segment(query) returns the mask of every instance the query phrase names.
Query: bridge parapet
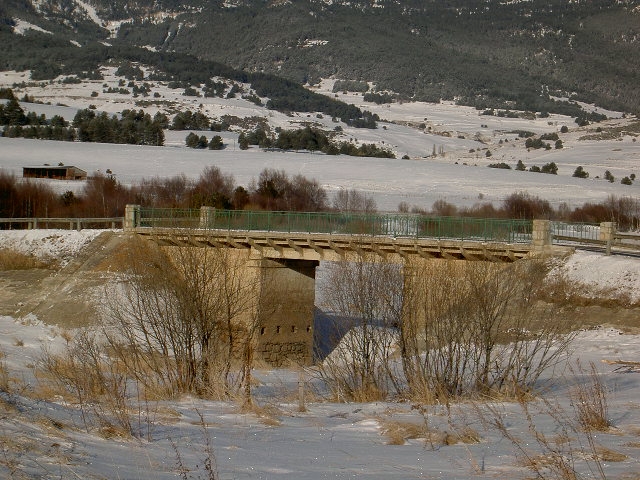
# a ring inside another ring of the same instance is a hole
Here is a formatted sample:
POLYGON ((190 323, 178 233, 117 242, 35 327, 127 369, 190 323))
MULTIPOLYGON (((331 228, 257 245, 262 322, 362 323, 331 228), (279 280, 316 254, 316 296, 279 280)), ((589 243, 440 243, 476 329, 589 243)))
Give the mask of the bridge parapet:
POLYGON ((132 206, 127 208, 134 212, 126 217, 132 221, 127 221, 128 228, 148 227, 155 228, 180 228, 237 232, 266 232, 270 233, 348 235, 378 237, 470 241, 490 243, 517 243, 530 244, 532 237, 532 222, 527 220, 492 219, 457 217, 433 217, 422 215, 407 214, 314 212, 237 211, 227 210, 217 210, 207 206, 196 210, 174 209, 151 209, 132 206))

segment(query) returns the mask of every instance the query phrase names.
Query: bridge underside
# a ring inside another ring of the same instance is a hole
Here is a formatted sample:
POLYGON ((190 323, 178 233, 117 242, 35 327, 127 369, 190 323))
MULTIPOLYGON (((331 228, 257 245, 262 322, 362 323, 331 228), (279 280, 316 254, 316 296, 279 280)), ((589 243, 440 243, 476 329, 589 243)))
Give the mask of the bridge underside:
POLYGON ((282 233, 276 232, 263 233, 259 232, 167 229, 152 228, 136 228, 135 233, 149 238, 161 245, 172 246, 186 246, 219 247, 252 250, 252 254, 262 258, 325 261, 336 261, 344 259, 356 259, 364 254, 375 255, 394 262, 403 262, 414 256, 426 259, 436 258, 501 262, 511 262, 529 256, 533 250, 531 244, 503 243, 490 243, 469 241, 380 237, 345 235, 282 233))

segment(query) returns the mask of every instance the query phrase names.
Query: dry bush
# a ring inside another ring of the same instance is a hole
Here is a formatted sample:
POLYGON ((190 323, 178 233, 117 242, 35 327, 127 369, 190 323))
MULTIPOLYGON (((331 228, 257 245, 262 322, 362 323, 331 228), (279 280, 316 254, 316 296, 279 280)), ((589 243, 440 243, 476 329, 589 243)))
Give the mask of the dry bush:
POLYGON ((53 268, 53 263, 48 263, 39 259, 34 256, 25 254, 12 249, 0 248, 0 271, 37 269, 48 268, 53 268))
POLYGON ((386 261, 377 256, 361 253, 352 261, 344 260, 331 265, 322 291, 326 302, 323 308, 337 316, 335 332, 339 332, 339 344, 319 365, 319 373, 336 400, 360 402, 382 400, 393 391, 397 392, 401 390, 397 375, 393 370, 392 360, 397 351, 398 327, 401 318, 403 281, 401 270, 398 265, 386 261), (350 323, 352 328, 347 332, 341 332, 338 323, 350 323))
POLYGON ((257 299, 260 279, 258 275, 251 276, 246 268, 247 257, 230 249, 193 247, 187 239, 184 247, 165 249, 139 239, 133 239, 122 253, 122 262, 126 268, 120 286, 107 300, 106 311, 108 327, 105 331, 113 354, 145 389, 169 396, 184 393, 191 393, 214 398, 231 398, 241 394, 250 400, 251 382, 250 376, 257 323, 261 306, 257 299))
POLYGON ((219 480, 219 474, 217 468, 217 462, 213 446, 212 439, 207 428, 207 425, 201 412, 196 410, 199 417, 199 423, 205 443, 204 452, 204 457, 202 460, 202 467, 196 465, 194 469, 189 468, 184 462, 178 445, 171 439, 169 439, 173 448, 175 454, 176 460, 177 473, 182 480, 188 480, 192 478, 196 478, 200 480, 204 478, 198 473, 205 473, 205 480, 219 480), (199 474, 195 477, 191 474, 192 470, 199 474))
POLYGON ((604 432, 609 430, 611 426, 608 416, 608 404, 607 400, 608 390, 601 380, 600 374, 597 371, 594 363, 590 362, 589 370, 585 370, 578 361, 575 367, 571 366, 570 370, 574 377, 586 377, 587 382, 578 382, 571 389, 569 395, 579 423, 582 429, 586 431, 595 431, 604 432))
POLYGON ((563 331, 563 325, 554 318, 556 306, 538 301, 547 270, 544 264, 535 260, 523 260, 510 264, 447 260, 416 261, 405 266, 405 281, 401 344, 404 373, 407 380, 412 398, 423 400, 435 399, 440 402, 456 397, 485 395, 516 398, 527 394, 544 371, 557 363, 565 353, 574 335, 563 331))
POLYGON ((46 391, 50 394, 54 393, 78 404, 81 410, 84 424, 87 429, 96 428, 106 437, 123 436, 130 436, 134 434, 129 405, 129 393, 128 379, 120 364, 107 356, 104 348, 93 335, 85 332, 76 336, 67 346, 64 352, 55 354, 45 349, 39 363, 38 378, 47 385, 42 391, 46 391))
POLYGON ((486 426, 493 428, 514 446, 519 464, 531 470, 536 474, 536 478, 547 479, 575 480, 584 477, 579 473, 581 469, 590 472, 592 478, 607 479, 603 465, 609 461, 624 461, 623 455, 596 444, 593 430, 583 430, 579 418, 572 418, 558 405, 543 398, 536 402, 519 401, 522 416, 526 419, 527 432, 521 437, 513 433, 505 421, 503 413, 494 404, 474 405, 476 413, 486 426), (551 436, 546 436, 537 423, 538 417, 550 417, 555 429, 559 429, 561 433, 551 436))

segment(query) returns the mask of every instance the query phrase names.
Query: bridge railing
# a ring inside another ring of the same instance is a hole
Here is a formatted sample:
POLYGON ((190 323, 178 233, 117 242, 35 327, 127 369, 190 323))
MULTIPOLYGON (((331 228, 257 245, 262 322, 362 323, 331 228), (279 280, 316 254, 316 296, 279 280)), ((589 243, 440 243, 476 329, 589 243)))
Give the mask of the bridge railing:
POLYGON ((564 243, 568 242, 585 243, 600 243, 601 229, 600 224, 590 223, 574 223, 553 221, 551 224, 551 232, 554 243, 564 243))
POLYGON ((124 221, 123 217, 97 218, 59 218, 37 217, 31 217, 29 218, 0 218, 0 229, 10 230, 15 229, 67 229, 71 230, 94 229, 111 229, 122 228, 124 221))
POLYGON ((455 217, 433 217, 410 214, 378 214, 356 213, 315 212, 254 211, 221 210, 205 207, 193 210, 154 208, 141 208, 139 217, 136 223, 140 227, 205 229, 235 231, 254 231, 296 233, 313 233, 449 239, 490 242, 531 243, 533 222, 526 220, 486 219, 455 217))

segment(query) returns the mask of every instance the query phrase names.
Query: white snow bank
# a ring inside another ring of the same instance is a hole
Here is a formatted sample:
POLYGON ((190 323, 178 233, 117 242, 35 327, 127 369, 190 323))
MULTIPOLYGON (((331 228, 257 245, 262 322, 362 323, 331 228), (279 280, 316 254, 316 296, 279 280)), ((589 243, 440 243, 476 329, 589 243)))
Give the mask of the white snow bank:
POLYGON ((20 35, 24 35, 26 31, 31 30, 37 31, 43 33, 51 34, 53 33, 40 27, 23 20, 15 18, 14 20, 15 26, 13 29, 13 33, 20 35))
POLYGON ((605 289, 617 294, 628 294, 633 302, 640 301, 640 259, 632 257, 620 256, 607 256, 600 253, 577 251, 568 258, 565 263, 554 269, 553 273, 564 275, 568 280, 580 283, 600 290, 605 289))
POLYGON ((43 260, 58 260, 61 265, 65 265, 104 230, 94 230, 88 229, 80 231, 70 230, 52 230, 37 229, 33 230, 0 230, 0 248, 12 249, 25 254, 32 255, 43 260))

